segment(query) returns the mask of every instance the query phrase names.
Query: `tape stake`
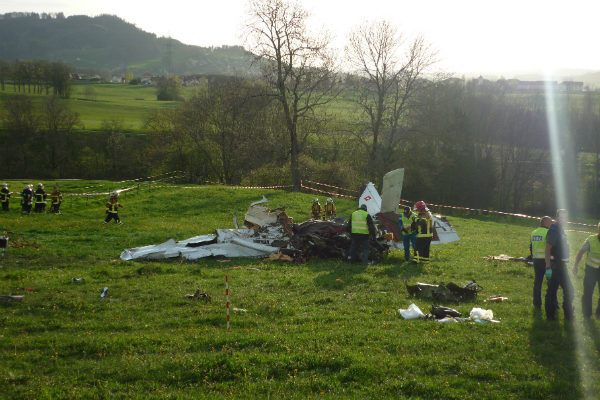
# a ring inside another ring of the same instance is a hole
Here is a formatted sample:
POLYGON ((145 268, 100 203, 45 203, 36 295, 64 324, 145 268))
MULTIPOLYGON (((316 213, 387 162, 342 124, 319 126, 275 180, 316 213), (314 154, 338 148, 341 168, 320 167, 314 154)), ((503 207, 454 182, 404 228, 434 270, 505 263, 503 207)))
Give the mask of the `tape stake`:
POLYGON ((231 328, 230 323, 230 292, 228 279, 228 275, 225 275, 225 285, 226 315, 226 321, 227 331, 230 331, 231 328))

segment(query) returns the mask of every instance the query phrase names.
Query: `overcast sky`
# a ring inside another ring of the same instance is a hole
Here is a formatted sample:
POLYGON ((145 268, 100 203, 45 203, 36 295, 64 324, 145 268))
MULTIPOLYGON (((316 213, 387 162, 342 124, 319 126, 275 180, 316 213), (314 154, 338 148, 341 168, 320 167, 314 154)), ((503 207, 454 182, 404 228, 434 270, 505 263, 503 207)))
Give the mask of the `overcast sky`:
MULTIPOLYGON (((336 48, 343 49, 350 28, 366 20, 388 19, 409 36, 422 34, 439 53, 440 69, 456 73, 501 73, 508 76, 516 73, 541 71, 545 68, 600 70, 600 52, 597 47, 600 36, 600 2, 579 0, 560 1, 552 0, 346 0, 301 0, 302 4, 310 11, 315 25, 327 29, 334 38, 336 48)), ((0 0, 0 13, 15 11, 56 12, 62 11, 67 15, 79 14, 96 15, 103 13, 115 14, 143 29, 161 36, 170 36, 185 43, 204 46, 228 44, 243 44, 241 33, 246 14, 247 0, 172 0, 166 1, 136 0, 0 0)))

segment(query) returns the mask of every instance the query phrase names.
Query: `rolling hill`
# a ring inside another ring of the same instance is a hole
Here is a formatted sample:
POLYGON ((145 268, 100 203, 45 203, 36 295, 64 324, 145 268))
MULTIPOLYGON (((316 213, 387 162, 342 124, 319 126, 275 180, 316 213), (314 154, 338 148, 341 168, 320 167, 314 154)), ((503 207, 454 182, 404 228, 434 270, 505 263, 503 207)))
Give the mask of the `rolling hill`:
POLYGON ((209 48, 187 45, 170 38, 158 37, 154 34, 144 31, 116 16, 110 15, 103 15, 92 17, 81 15, 70 16, 28 13, 0 14, 0 58, 5 60, 26 59, 42 59, 63 61, 80 70, 99 70, 120 71, 127 69, 135 73, 149 72, 154 73, 172 72, 182 74, 243 74, 249 71, 252 55, 241 46, 224 46, 216 48, 209 48))

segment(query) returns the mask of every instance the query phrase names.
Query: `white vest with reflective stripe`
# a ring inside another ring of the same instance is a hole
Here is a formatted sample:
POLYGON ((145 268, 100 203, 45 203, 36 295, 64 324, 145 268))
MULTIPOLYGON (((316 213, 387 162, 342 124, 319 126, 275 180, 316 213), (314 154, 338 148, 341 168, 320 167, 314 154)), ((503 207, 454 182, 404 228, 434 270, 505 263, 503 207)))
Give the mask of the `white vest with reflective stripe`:
POLYGON ((590 246, 586 261, 586 265, 589 265, 590 267, 599 268, 600 266, 600 240, 598 235, 591 235, 587 240, 590 246))

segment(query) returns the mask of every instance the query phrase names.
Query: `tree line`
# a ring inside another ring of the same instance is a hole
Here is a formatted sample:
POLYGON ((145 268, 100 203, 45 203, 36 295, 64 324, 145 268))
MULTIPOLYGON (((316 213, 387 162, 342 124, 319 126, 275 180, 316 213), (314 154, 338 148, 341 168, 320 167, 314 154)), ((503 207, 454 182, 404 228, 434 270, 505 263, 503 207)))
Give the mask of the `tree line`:
POLYGON ((20 93, 51 94, 67 99, 70 95, 72 68, 68 65, 61 62, 52 62, 41 60, 35 60, 25 61, 19 60, 11 62, 0 60, 0 90, 5 91, 7 85, 12 85, 14 91, 20 93))
MULTIPOLYGON (((146 133, 123 133, 123 122, 107 119, 99 132, 78 132, 78 120, 62 100, 52 96, 39 109, 25 96, 6 96, 4 103, 2 139, 6 178, 23 176, 122 179, 175 170, 184 171, 186 182, 220 182, 228 184, 287 184, 298 190, 301 180, 315 180, 357 190, 369 180, 379 185, 386 171, 401 167, 406 169, 403 197, 421 199, 444 204, 548 214, 556 207, 548 137, 548 105, 543 94, 516 94, 431 72, 437 56, 422 38, 405 39, 386 21, 361 25, 351 33, 345 53, 347 65, 352 65, 353 73, 340 73, 324 35, 312 33, 306 28, 308 14, 296 4, 278 0, 254 1, 247 29, 262 75, 257 77, 208 76, 206 88, 179 102, 178 107, 161 109, 146 116, 146 133)), ((600 205, 600 103, 597 94, 561 94, 554 110, 560 118, 565 165, 573 166, 568 177, 580 211, 599 213, 600 205)))

